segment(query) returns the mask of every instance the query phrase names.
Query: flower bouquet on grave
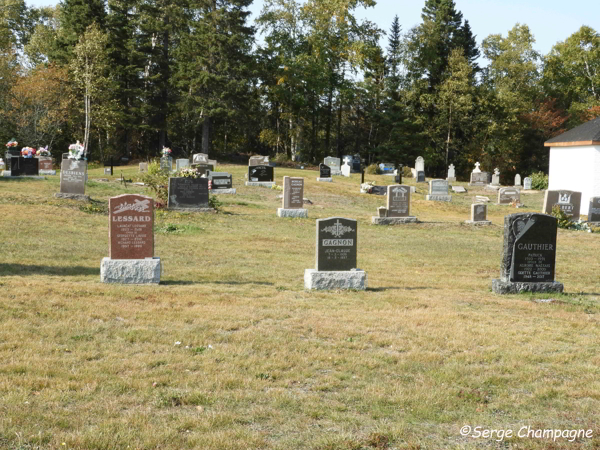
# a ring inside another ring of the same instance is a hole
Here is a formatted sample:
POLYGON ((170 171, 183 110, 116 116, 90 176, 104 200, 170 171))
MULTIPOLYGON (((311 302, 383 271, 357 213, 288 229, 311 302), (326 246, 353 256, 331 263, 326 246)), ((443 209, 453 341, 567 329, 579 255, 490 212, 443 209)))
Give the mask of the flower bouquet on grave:
POLYGON ((197 169, 193 168, 184 168, 179 171, 179 175, 180 177, 191 178, 200 178, 202 177, 197 169))
POLYGON ((16 140, 12 139, 6 144, 7 149, 8 148, 16 147, 18 146, 18 142, 16 140))
POLYGON ((36 154, 36 149, 31 147, 23 147, 21 151, 21 155, 26 158, 33 158, 36 154))
POLYGON ((51 155, 50 151, 48 150, 48 146, 40 148, 37 151, 36 156, 46 157, 50 157, 51 155))
POLYGON ((371 193, 371 191, 373 187, 375 184, 375 182, 367 182, 360 185, 360 192, 363 193, 371 193))
POLYGON ((68 149, 69 149, 69 154, 68 159, 80 160, 83 159, 84 148, 80 143, 78 140, 75 144, 71 144, 68 149))
POLYGON ((163 147, 162 151, 162 155, 165 157, 167 157, 171 155, 172 151, 171 149, 167 147, 163 147))

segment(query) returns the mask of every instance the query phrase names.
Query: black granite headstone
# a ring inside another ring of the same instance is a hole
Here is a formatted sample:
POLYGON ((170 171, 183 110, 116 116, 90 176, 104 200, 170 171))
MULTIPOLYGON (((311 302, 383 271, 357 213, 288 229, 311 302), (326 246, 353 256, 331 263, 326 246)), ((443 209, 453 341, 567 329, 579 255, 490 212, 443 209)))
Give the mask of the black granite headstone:
POLYGON ((39 176, 39 160, 36 158, 28 158, 11 156, 10 160, 10 164, 11 176, 39 176))
POLYGON ((557 226, 557 219, 546 214, 525 213, 505 216, 504 251, 501 276, 503 281, 518 282, 554 282, 555 271, 557 226))
POLYGON ((380 186, 374 185, 370 190, 370 194, 379 195, 387 195, 387 186, 380 186))
POLYGON ((248 177, 248 181, 253 182, 274 182, 274 169, 270 166, 260 165, 258 166, 249 166, 248 177))
POLYGON ((232 175, 228 173, 224 172, 216 172, 208 171, 207 174, 209 180, 211 180, 211 186, 212 190, 225 189, 232 189, 232 175))
POLYGON ((320 173, 319 177, 322 178, 331 178, 331 169, 330 167, 326 165, 321 163, 320 165, 319 163, 319 173, 320 173))
POLYGON ((420 182, 424 183, 426 182, 425 173, 424 171, 419 171, 417 174, 417 183, 421 183, 420 182))
POLYGON ((356 268, 357 254, 357 220, 335 217, 334 218, 322 219, 317 220, 317 246, 316 271, 347 271, 356 268))
POLYGON ((591 222, 596 223, 600 222, 600 197, 592 197, 590 200, 589 206, 588 217, 588 222, 591 222))
POLYGON ((197 208, 209 208, 209 203, 208 178, 174 177, 169 179, 168 207, 176 209, 197 208))

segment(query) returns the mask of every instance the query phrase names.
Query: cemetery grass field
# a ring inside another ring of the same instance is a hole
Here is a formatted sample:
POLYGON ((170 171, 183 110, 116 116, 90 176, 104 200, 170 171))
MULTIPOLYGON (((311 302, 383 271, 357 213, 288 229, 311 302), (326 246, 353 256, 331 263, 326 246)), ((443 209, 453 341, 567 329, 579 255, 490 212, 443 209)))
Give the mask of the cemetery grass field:
MULTIPOLYGON (((163 259, 162 285, 145 287, 100 284, 100 260, 108 254, 108 198, 125 193, 148 193, 141 187, 115 182, 121 172, 137 181, 137 167, 116 168, 110 182, 93 181, 104 176, 101 169, 90 169, 87 192, 94 202, 87 204, 52 197, 59 189, 59 176, 29 181, 0 179, 0 449, 307 449, 330 450, 391 449, 599 449, 600 443, 600 234, 558 230, 556 279, 564 283, 566 294, 497 296, 491 292, 492 279, 500 276, 504 214, 541 210, 543 193, 523 194, 524 209, 493 205, 497 193, 467 186, 468 194, 454 194, 452 203, 426 202, 427 184, 418 185, 411 211, 424 223, 388 227, 370 225, 378 206, 385 206, 385 197, 359 193, 360 175, 334 178, 334 183, 316 183, 317 172, 275 168, 278 186, 284 175, 304 177, 309 219, 277 219, 280 191, 243 185, 247 167, 223 165, 217 169, 233 173, 237 196, 219 195, 222 206, 218 215, 156 211, 155 254, 163 259), (337 216, 358 219, 358 266, 369 274, 367 292, 306 292, 303 287, 304 270, 315 266, 315 219, 337 216), (592 429, 593 439, 557 440, 513 437, 502 442, 460 436, 464 425, 494 429, 592 429), (490 196, 489 227, 474 228, 463 224, 470 216, 471 197, 477 194, 490 196)), ((366 181, 392 185, 392 177, 366 175, 366 181)))

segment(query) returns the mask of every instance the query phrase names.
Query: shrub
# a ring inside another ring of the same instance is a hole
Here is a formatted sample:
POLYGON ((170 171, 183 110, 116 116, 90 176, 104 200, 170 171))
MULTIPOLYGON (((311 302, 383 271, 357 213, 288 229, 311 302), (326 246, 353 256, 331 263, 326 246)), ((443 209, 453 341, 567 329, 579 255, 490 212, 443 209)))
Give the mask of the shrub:
POLYGON ((278 164, 284 164, 291 161, 287 158, 287 153, 283 152, 276 154, 276 155, 273 159, 274 162, 278 164))
POLYGON ((142 176, 142 182, 154 192, 160 203, 166 205, 168 201, 168 181, 169 175, 160 169, 160 162, 154 159, 148 166, 148 172, 142 176))
POLYGON ((365 173, 368 174, 381 174, 381 171, 378 165, 376 164, 371 164, 365 169, 365 173))
POLYGON ((558 222, 558 227, 560 228, 567 229, 571 228, 574 224, 574 222, 570 220, 569 216, 566 215, 558 206, 554 206, 552 209, 552 215, 557 218, 558 222))
POLYGON ((406 166, 403 166, 403 170, 402 168, 403 173, 403 177, 406 178, 413 178, 413 175, 410 167, 406 166))
POLYGON ((548 189, 548 175, 547 175, 543 172, 538 172, 536 173, 535 173, 530 176, 532 180, 532 189, 535 190, 544 190, 548 189))

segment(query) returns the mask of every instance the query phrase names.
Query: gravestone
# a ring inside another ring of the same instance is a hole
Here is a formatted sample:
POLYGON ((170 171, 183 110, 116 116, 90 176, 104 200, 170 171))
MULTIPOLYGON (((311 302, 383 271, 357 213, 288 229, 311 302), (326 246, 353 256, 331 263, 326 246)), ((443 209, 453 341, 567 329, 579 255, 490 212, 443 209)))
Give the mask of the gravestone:
POLYGON ((520 205, 520 190, 516 188, 505 187, 500 189, 498 193, 498 205, 506 205, 511 204, 515 202, 520 205))
POLYGON ((471 174, 471 177, 469 185, 472 186, 486 186, 488 183, 489 178, 488 176, 488 172, 477 172, 473 171, 471 174))
POLYGON ((316 181, 323 182, 332 182, 332 172, 330 167, 325 164, 320 163, 322 164, 319 164, 319 176, 316 181))
POLYGON ((493 279, 492 290, 497 294, 511 294, 527 292, 563 292, 563 284, 555 281, 556 242, 557 234, 557 219, 549 215, 533 213, 523 213, 506 216, 504 226, 504 248, 501 271, 501 279, 493 279))
POLYGON ((269 164, 269 157, 267 156, 253 156, 249 158, 249 166, 268 166, 269 164))
POLYGON ((208 178, 176 177, 169 178, 168 197, 168 209, 201 212, 214 212, 214 209, 209 206, 209 201, 208 178))
POLYGON ((248 180, 246 183, 247 186, 255 186, 272 187, 274 183, 274 167, 267 165, 258 165, 256 166, 249 166, 248 171, 248 180))
POLYGON ((434 180, 430 180, 429 185, 429 195, 426 195, 426 200, 433 201, 439 201, 450 202, 453 196, 449 195, 448 186, 448 181, 440 179, 436 179, 434 180))
POLYGON ((211 166, 212 166, 212 171, 216 171, 217 165, 217 160, 208 159, 208 165, 211 166))
POLYGON ((177 159, 176 162, 176 171, 180 171, 182 169, 190 166, 189 160, 187 159, 177 159))
POLYGON ((600 197, 591 197, 590 200, 588 214, 588 223, 596 224, 600 227, 600 197))
POLYGON ((421 171, 425 172, 424 159, 422 156, 420 156, 416 158, 415 163, 415 170, 418 174, 419 171, 421 171))
POLYGON ((571 220, 577 221, 580 217, 580 210, 582 193, 580 192, 565 190, 553 190, 555 191, 546 190, 543 205, 543 212, 550 215, 554 206, 558 206, 571 220))
POLYGON ((414 223, 418 222, 416 217, 410 215, 411 186, 403 185, 391 185, 387 187, 387 205, 378 209, 378 216, 372 216, 372 223, 378 225, 388 225, 410 223, 414 223))
POLYGON ((39 160, 36 158, 25 158, 21 156, 17 157, 11 155, 10 162, 10 171, 12 177, 21 176, 39 176, 39 160))
POLYGON ((341 171, 342 175, 346 177, 350 177, 351 171, 351 167, 348 162, 349 161, 345 161, 343 166, 341 167, 341 171))
POLYGON ((426 183, 425 172, 423 171, 418 171, 417 173, 416 182, 419 183, 426 183))
POLYGON ((471 220, 467 220, 465 223, 473 225, 491 225, 491 221, 487 221, 487 205, 480 203, 475 203, 471 205, 471 220))
POLYGON ((453 192, 458 193, 467 193, 467 190, 462 186, 452 186, 452 188, 453 192))
POLYGON ((209 164, 209 158, 207 154, 201 153, 197 153, 192 156, 192 165, 201 164, 209 164))
POLYGON ((317 220, 316 235, 316 269, 305 269, 305 288, 330 290, 345 289, 366 289, 367 281, 365 272, 357 268, 357 220, 338 217, 317 220))
POLYGON ((148 171, 148 163, 139 163, 139 172, 142 173, 147 173, 148 171))
POLYGON ((207 176, 211 183, 210 184, 211 190, 213 194, 235 194, 237 189, 233 188, 232 175, 226 172, 216 172, 208 171, 207 176))
POLYGON ((382 186, 374 185, 370 188, 369 192, 370 194, 375 195, 380 195, 382 196, 387 195, 388 186, 382 186))
POLYGON ((39 172, 37 172, 41 175, 56 175, 56 172, 53 167, 53 162, 52 157, 48 156, 41 156, 37 158, 39 162, 39 172))
POLYGON ((111 168, 107 167, 109 168, 104 168, 104 174, 107 175, 111 175, 111 168))
POLYGON ((89 197, 85 195, 85 188, 87 177, 87 161, 83 160, 63 159, 61 164, 60 185, 60 193, 56 193, 54 197, 63 198, 68 198, 80 200, 89 200, 89 197))
POLYGON ((454 182, 456 181, 455 170, 455 166, 452 164, 451 164, 448 169, 447 181, 450 182, 454 182))
POLYGON ((498 168, 494 169, 494 172, 492 176, 492 180, 491 185, 494 186, 500 186, 500 172, 498 168))
POLYGON ((173 167, 172 158, 171 156, 162 156, 160 160, 160 167, 161 171, 171 172, 173 167))
POLYGON ((102 260, 101 267, 101 281, 107 283, 142 284, 156 284, 160 282, 160 275, 161 269, 160 258, 154 258, 154 202, 152 198, 141 195, 131 194, 126 194, 109 199, 109 257, 102 260))
POLYGON ((524 180, 524 190, 531 190, 532 188, 532 180, 530 177, 526 177, 524 180))
POLYGON ((324 160, 324 164, 330 167, 331 173, 333 175, 341 175, 341 162, 340 158, 334 157, 326 157, 324 160))
POLYGON ((290 217, 297 218, 299 217, 304 218, 308 217, 307 211, 304 207, 304 178, 284 176, 283 179, 283 193, 282 208, 278 208, 277 213, 277 217, 290 217))
POLYGON ((520 187, 521 185, 521 177, 518 173, 515 177, 514 186, 516 187, 520 187))
POLYGON ((477 162, 475 163, 475 167, 472 172, 473 173, 481 173, 480 164, 481 163, 477 162))

